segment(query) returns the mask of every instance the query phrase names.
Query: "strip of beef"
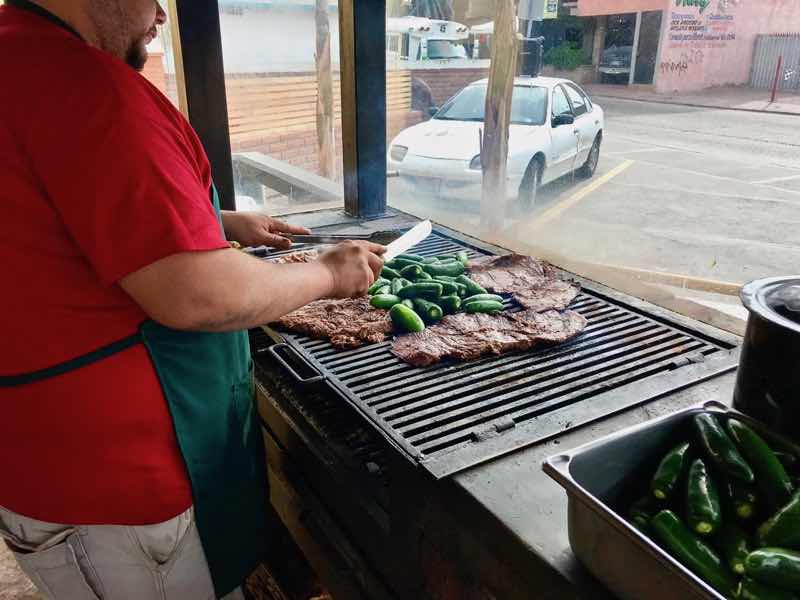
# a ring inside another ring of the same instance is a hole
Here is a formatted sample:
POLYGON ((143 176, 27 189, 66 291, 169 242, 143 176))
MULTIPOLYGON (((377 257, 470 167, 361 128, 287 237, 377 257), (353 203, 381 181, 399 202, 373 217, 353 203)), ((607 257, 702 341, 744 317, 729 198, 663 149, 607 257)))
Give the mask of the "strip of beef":
POLYGON ((523 255, 512 254, 504 256, 493 256, 470 261, 469 276, 477 283, 493 293, 510 293, 525 308, 543 312, 549 310, 562 310, 568 306, 580 292, 580 286, 574 283, 565 281, 558 278, 556 269, 547 263, 523 255))
POLYGON ((469 314, 463 313, 447 316, 438 323, 419 333, 399 336, 393 344, 392 351, 404 361, 419 367, 428 366, 446 358, 462 360, 472 360, 484 355, 493 354, 497 355, 513 351, 526 350, 541 343, 562 343, 580 334, 587 324, 586 319, 577 312, 569 310, 562 312, 555 311, 539 312, 530 308, 516 313, 482 314, 469 314))
POLYGON ((276 324, 283 329, 321 339, 329 339, 332 345, 340 349, 357 347, 368 343, 377 343, 385 341, 392 334, 393 326, 387 311, 376 309, 370 306, 368 298, 337 300, 317 300, 281 318, 276 324))

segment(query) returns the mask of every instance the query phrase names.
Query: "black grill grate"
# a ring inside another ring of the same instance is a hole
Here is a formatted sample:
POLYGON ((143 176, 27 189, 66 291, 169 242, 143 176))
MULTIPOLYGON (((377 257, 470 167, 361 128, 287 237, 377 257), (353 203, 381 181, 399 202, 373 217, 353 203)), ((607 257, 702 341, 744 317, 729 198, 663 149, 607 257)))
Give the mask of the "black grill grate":
MULTIPOLYGON (((356 407, 379 431, 412 458, 440 477, 525 444, 529 444, 684 386, 716 372, 731 368, 730 345, 643 312, 586 288, 570 306, 588 319, 588 326, 581 336, 567 343, 463 363, 445 362, 425 368, 414 368, 392 355, 390 341, 341 352, 327 342, 289 333, 280 333, 289 345, 325 377, 326 384, 356 407)), ((422 255, 449 254, 466 248, 472 257, 487 254, 436 232, 412 251, 422 255)), ((522 310, 512 299, 506 298, 506 310, 522 310)))

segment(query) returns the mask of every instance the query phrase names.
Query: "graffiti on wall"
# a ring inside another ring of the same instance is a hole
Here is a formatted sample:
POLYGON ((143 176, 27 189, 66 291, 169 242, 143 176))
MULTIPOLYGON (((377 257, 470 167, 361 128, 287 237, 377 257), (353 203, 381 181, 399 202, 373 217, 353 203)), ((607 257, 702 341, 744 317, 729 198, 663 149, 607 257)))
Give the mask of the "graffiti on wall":
POLYGON ((675 0, 675 5, 679 10, 673 10, 670 15, 668 38, 669 48, 702 48, 725 47, 736 38, 736 29, 735 8, 741 5, 743 0, 713 0, 675 0))
POLYGON ((660 70, 662 74, 674 74, 681 76, 697 66, 702 65, 705 59, 705 55, 702 49, 698 48, 693 48, 682 52, 678 58, 665 60, 660 63, 660 70))
POLYGON ((706 9, 710 3, 710 0, 676 0, 676 7, 691 7, 695 6, 698 7, 701 14, 705 12, 706 9))

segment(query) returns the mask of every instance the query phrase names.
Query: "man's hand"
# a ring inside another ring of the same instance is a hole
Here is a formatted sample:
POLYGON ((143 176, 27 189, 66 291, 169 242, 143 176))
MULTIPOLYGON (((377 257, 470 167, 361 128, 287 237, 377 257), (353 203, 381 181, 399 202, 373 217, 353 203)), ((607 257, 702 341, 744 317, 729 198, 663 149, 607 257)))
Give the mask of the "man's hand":
POLYGON ((289 249, 292 245, 289 239, 280 234, 286 233, 291 234, 310 234, 309 230, 303 227, 291 225, 258 212, 243 212, 223 211, 222 216, 226 235, 229 240, 238 242, 244 246, 258 246, 263 245, 279 249, 289 249))
POLYGON ((363 296, 378 277, 385 261, 380 257, 386 252, 385 246, 363 241, 347 241, 337 245, 321 255, 318 261, 327 267, 331 275, 333 284, 329 296, 333 298, 346 298, 363 296))

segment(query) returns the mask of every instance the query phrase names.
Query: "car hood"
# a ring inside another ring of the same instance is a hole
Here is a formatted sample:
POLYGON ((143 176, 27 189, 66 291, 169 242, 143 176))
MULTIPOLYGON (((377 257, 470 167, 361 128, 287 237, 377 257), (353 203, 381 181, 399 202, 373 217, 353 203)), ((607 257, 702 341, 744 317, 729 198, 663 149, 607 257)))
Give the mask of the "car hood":
MULTIPOLYGON (((433 119, 402 131, 393 141, 391 145, 400 145, 409 148, 409 154, 429 158, 469 161, 480 152, 480 144, 479 137, 484 128, 484 122, 450 121, 433 119)), ((540 126, 511 125, 510 130, 509 149, 512 154, 516 147, 529 145, 533 136, 544 129, 540 126)))

